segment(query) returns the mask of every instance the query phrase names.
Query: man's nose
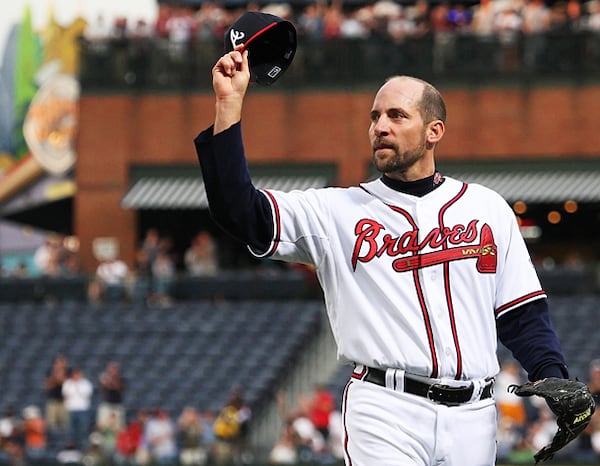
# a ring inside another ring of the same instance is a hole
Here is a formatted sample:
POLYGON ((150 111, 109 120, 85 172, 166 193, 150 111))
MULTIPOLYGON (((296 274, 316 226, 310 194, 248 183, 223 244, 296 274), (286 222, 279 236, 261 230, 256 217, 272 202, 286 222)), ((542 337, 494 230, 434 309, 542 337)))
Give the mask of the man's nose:
POLYGON ((382 117, 378 118, 376 122, 374 124, 374 134, 377 136, 384 136, 388 134, 389 132, 389 125, 386 118, 382 116, 382 117))

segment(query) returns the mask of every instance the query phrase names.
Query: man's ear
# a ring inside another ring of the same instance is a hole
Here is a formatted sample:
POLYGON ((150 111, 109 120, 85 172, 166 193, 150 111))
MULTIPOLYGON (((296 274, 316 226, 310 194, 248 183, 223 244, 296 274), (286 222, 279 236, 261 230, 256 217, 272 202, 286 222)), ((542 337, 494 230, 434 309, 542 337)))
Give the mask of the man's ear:
POLYGON ((439 120, 433 120, 428 126, 426 134, 427 142, 433 144, 438 143, 442 138, 445 132, 445 125, 443 121, 439 120))

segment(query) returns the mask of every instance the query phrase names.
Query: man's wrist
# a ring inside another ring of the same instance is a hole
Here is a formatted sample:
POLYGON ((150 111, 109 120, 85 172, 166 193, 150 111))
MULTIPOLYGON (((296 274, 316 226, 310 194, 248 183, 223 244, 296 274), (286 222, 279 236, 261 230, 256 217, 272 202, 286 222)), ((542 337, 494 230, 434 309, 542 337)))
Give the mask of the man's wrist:
POLYGON ((217 134, 227 129, 241 120, 242 106, 242 102, 218 100, 215 107, 215 121, 213 129, 213 134, 217 134))

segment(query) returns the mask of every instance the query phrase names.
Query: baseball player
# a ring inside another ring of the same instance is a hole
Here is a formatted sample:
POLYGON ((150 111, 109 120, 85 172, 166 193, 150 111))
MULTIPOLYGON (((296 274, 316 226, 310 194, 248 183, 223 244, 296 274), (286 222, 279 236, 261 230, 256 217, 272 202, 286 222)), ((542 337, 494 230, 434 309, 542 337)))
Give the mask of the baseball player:
POLYGON ((533 381, 548 378, 568 379, 567 367, 549 316, 547 301, 510 207, 498 194, 485 187, 448 178, 436 170, 434 150, 445 134, 446 109, 441 94, 429 83, 402 75, 388 79, 376 93, 370 112, 369 134, 373 163, 382 175, 379 179, 348 188, 327 188, 288 192, 254 189, 247 169, 241 133, 242 105, 249 81, 248 52, 237 49, 222 56, 212 70, 216 105, 215 124, 194 139, 213 218, 222 228, 246 244, 255 256, 313 264, 324 292, 325 304, 340 358, 356 366, 343 394, 344 449, 347 466, 396 466, 419 465, 478 466, 495 464, 496 411, 493 396, 493 380, 499 369, 496 353, 498 337, 513 353, 533 381))

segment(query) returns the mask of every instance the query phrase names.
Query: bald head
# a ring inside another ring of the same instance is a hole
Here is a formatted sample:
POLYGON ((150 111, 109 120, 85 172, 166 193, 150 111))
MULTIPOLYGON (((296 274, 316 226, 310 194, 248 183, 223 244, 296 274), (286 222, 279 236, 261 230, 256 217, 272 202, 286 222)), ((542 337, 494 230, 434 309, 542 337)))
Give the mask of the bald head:
POLYGON ((415 102, 415 105, 419 112, 425 124, 435 120, 440 120, 445 123, 446 121, 446 106, 443 98, 438 90, 432 85, 426 81, 411 76, 397 75, 388 78, 380 89, 388 86, 392 86, 402 93, 410 93, 415 102))

